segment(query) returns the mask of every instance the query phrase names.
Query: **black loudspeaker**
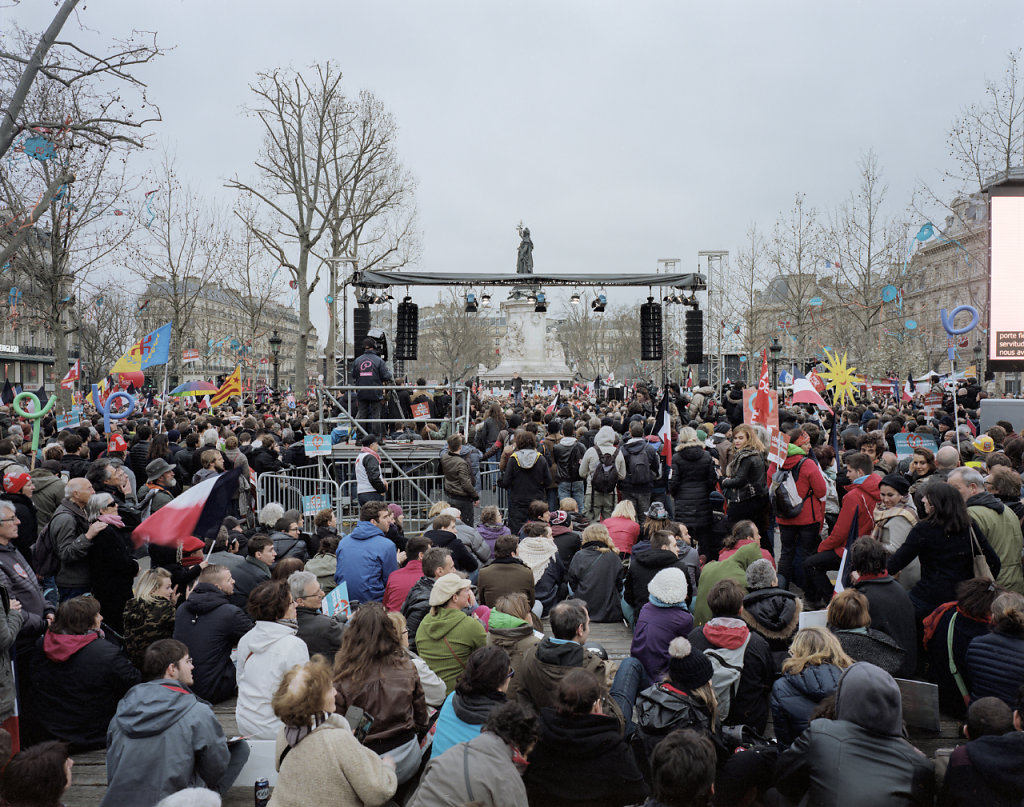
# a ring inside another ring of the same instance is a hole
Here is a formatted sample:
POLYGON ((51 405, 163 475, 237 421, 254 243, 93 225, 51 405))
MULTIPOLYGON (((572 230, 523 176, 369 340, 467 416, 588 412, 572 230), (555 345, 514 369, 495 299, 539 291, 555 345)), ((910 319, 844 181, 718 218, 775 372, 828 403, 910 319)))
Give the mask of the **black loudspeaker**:
POLYGON ((606 401, 624 401, 624 389, 620 387, 610 387, 606 389, 606 401))
POLYGON ((698 365, 703 363, 703 312, 698 309, 688 309, 685 314, 685 364, 690 365, 698 365))
POLYGON ((662 314, 661 305, 648 298, 648 302, 641 305, 641 359, 645 361, 660 361, 663 357, 662 314))
POLYGON ((353 323, 354 355, 358 356, 363 353, 361 342, 367 335, 370 328, 371 314, 370 310, 368 306, 358 306, 353 309, 353 323))
POLYGON ((418 306, 407 298, 397 306, 397 329, 394 354, 394 359, 413 361, 417 360, 418 334, 418 306))

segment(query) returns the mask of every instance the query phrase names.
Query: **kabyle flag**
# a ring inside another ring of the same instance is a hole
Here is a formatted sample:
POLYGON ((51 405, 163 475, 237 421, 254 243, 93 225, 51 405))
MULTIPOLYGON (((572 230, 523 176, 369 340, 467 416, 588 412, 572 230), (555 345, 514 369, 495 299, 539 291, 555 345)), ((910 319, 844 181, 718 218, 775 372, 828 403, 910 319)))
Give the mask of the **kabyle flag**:
POLYGON ((792 388, 793 388, 792 402, 797 403, 806 403, 813 404, 828 409, 831 413, 833 410, 828 405, 806 377, 798 371, 796 371, 794 377, 792 388))
POLYGON ((752 422, 761 424, 767 426, 770 406, 770 380, 768 368, 767 354, 767 350, 762 350, 762 367, 759 381, 756 392, 753 399, 753 405, 754 413, 752 418, 752 422))
POLYGON ((207 479, 188 489, 180 496, 172 500, 143 521, 131 534, 136 547, 146 543, 169 547, 177 546, 190 536, 206 539, 215 537, 223 519, 227 514, 243 468, 239 467, 207 479))
POLYGON ((149 367, 167 363, 169 359, 169 347, 171 339, 171 323, 167 323, 145 336, 133 345, 114 365, 111 369, 110 373, 118 373, 144 370, 149 367))
POLYGON ((661 441, 661 453, 664 458, 667 467, 671 467, 672 450, 671 431, 671 417, 669 407, 669 399, 667 387, 662 395, 655 421, 653 433, 658 436, 661 441))
POLYGON ((61 381, 59 386, 63 389, 72 389, 74 385, 74 382, 80 379, 80 359, 76 359, 74 363, 61 381))

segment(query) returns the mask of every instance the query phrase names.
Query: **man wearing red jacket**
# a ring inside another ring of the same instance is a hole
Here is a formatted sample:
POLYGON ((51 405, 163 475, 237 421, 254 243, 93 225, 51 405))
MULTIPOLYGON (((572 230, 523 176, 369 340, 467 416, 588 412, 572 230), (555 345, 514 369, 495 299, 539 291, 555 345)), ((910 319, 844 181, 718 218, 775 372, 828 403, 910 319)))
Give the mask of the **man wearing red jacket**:
MULTIPOLYGON (((820 536, 820 529, 824 516, 824 499, 827 489, 822 471, 813 457, 808 456, 810 449, 810 440, 807 434, 799 428, 789 432, 788 455, 782 467, 795 475, 797 491, 803 503, 799 514, 791 518, 777 516, 781 542, 781 554, 777 570, 785 580, 803 586, 803 560, 816 552, 820 536)), ((769 484, 771 483, 775 468, 774 463, 769 470, 769 484)))
POLYGON ((805 593, 809 605, 823 608, 830 598, 833 587, 827 576, 827 570, 839 570, 844 552, 849 542, 863 535, 870 535, 874 525, 873 514, 879 499, 879 477, 873 473, 873 460, 868 454, 858 452, 850 456, 846 461, 849 476, 853 481, 846 487, 840 514, 829 536, 819 544, 817 553, 807 558, 804 565, 805 593))

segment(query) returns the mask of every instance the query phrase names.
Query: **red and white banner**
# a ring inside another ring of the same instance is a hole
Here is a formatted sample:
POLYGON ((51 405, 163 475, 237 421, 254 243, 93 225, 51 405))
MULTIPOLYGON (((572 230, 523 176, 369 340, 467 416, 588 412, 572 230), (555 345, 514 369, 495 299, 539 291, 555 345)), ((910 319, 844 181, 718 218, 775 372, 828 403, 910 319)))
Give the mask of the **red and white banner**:
POLYGON ((182 363, 188 363, 200 360, 200 353, 198 349, 182 349, 182 363))
POLYGON ((62 389, 71 389, 74 387, 74 383, 80 379, 80 359, 76 359, 74 363, 61 381, 60 385, 62 389))
POLYGON ((762 354, 762 365, 760 377, 753 403, 753 408, 754 412, 752 420, 753 423, 760 423, 766 426, 769 425, 770 391, 770 380, 768 368, 767 351, 763 349, 762 354))

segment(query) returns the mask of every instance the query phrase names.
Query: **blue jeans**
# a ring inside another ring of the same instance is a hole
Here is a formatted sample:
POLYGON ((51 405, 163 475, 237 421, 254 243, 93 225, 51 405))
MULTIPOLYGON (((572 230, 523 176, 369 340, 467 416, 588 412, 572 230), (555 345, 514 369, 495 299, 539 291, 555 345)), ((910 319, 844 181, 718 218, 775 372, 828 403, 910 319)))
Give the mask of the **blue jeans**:
POLYGON ((385 501, 383 494, 378 493, 374 491, 375 492, 361 493, 357 494, 357 500, 360 507, 368 502, 381 502, 385 501))
POLYGON ((611 687, 610 694, 620 708, 624 717, 625 723, 624 737, 628 739, 636 729, 633 720, 634 705, 637 697, 640 692, 651 686, 652 682, 642 664, 636 659, 632 657, 626 657, 620 664, 615 676, 611 687))
POLYGON ((229 746, 229 761, 228 766, 219 782, 213 783, 207 783, 211 788, 216 790, 221 796, 226 796, 250 756, 250 749, 248 743, 243 740, 229 746))
POLYGON ((559 510, 558 504, 559 488, 553 487, 548 489, 548 503, 549 511, 553 512, 559 510))
POLYGON ((58 586, 59 598, 61 602, 80 596, 90 594, 90 587, 70 587, 58 586))
POLYGON ((558 482, 558 496, 559 500, 566 498, 572 498, 577 502, 578 510, 581 514, 584 512, 584 481, 575 481, 573 482, 558 482))

